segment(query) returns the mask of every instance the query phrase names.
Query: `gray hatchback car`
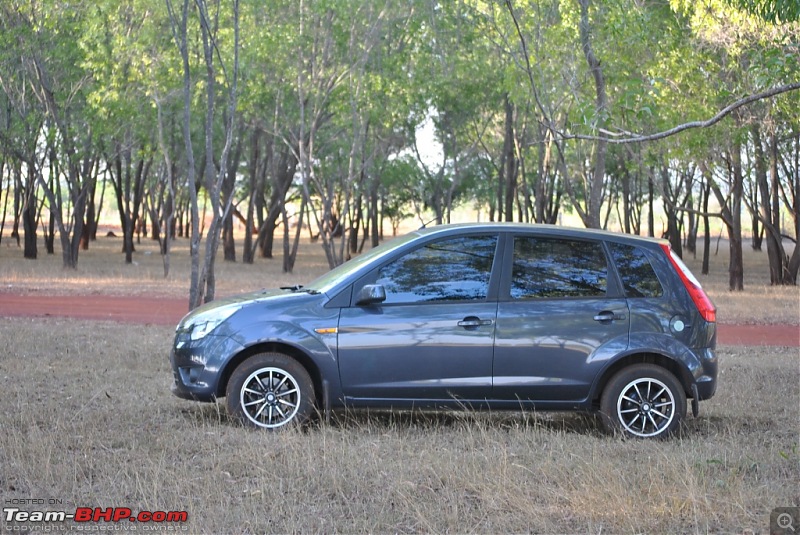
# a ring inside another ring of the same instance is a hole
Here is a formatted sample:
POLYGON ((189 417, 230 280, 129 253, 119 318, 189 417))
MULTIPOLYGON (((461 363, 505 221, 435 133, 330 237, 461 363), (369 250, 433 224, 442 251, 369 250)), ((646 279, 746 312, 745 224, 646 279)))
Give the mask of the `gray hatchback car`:
POLYGON ((465 224, 428 227, 388 242, 318 278, 306 286, 263 291, 217 301, 190 312, 178 325, 170 358, 174 375, 173 393, 182 398, 209 402, 225 396, 228 412, 246 424, 271 429, 306 422, 314 413, 344 407, 396 408, 471 408, 599 411, 607 429, 636 437, 664 437, 676 431, 686 413, 688 399, 696 415, 700 402, 715 393, 717 374, 715 307, 695 279, 665 241, 599 231, 521 224, 465 224))

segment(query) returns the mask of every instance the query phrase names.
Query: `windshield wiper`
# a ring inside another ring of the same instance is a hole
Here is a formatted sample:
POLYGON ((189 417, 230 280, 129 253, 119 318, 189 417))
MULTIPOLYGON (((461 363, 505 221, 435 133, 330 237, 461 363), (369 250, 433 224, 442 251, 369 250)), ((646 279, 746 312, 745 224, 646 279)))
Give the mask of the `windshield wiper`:
POLYGON ((302 292, 307 293, 311 295, 315 295, 319 294, 319 291, 314 289, 304 288, 303 285, 295 285, 293 286, 284 286, 279 289, 290 291, 294 293, 302 292))
POLYGON ((283 286, 279 288, 282 290, 287 290, 289 291, 296 292, 300 291, 303 287, 302 285, 296 285, 292 286, 283 286))

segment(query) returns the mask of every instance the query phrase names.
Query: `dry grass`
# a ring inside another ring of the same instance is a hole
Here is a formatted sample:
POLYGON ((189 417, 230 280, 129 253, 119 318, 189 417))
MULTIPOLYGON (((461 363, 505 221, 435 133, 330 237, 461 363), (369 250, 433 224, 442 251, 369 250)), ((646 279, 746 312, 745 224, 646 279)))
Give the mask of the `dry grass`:
MULTIPOLYGON (((121 250, 121 239, 100 237, 87 251, 80 252, 78 271, 63 271, 60 253, 48 256, 40 249, 40 258, 34 261, 22 259, 22 251, 6 237, 0 246, 0 291, 69 295, 92 294, 117 295, 140 295, 187 298, 190 272, 188 241, 183 239, 176 241, 171 256, 171 272, 168 278, 163 278, 163 266, 157 243, 145 239, 137 248, 132 265, 126 265, 121 250)), ((718 254, 711 256, 711 275, 699 277, 717 306, 719 322, 727 323, 800 324, 800 287, 770 287, 766 253, 745 248, 745 292, 728 292, 728 246, 723 240, 718 254)), ((217 263, 217 296, 225 296, 264 288, 306 283, 327 270, 327 263, 320 243, 311 243, 305 235, 300 248, 295 273, 283 274, 280 244, 275 247, 276 258, 270 259, 257 258, 253 265, 225 262, 220 257, 217 263)), ((687 263, 698 276, 701 269, 701 259, 687 258, 687 263)), ((786 245, 791 252, 791 243, 786 245)))
POLYGON ((723 348, 718 396, 702 405, 701 418, 688 420, 683 437, 664 442, 624 440, 603 435, 595 418, 572 414, 343 414, 332 424, 274 434, 242 429, 228 420, 220 406, 181 401, 168 393, 171 376, 166 356, 171 342, 171 329, 63 320, 8 319, 0 323, 0 338, 5 345, 0 374, 4 410, 0 414, 0 496, 4 498, 52 498, 64 500, 68 509, 77 506, 189 511, 189 531, 210 533, 265 532, 539 532, 644 533, 766 532, 771 508, 800 504, 798 436, 800 413, 800 355, 795 348, 723 348))
MULTIPOLYGON (((168 393, 171 376, 166 356, 173 336, 169 328, 58 320, 11 320, 0 323, 0 338, 6 345, 0 371, 4 410, 0 416, 0 496, 4 498, 55 498, 73 506, 189 511, 191 532, 697 532, 766 531, 771 508, 799 504, 800 353, 794 348, 723 348, 720 387, 716 398, 703 404, 701 418, 688 421, 683 437, 663 443, 625 441, 603 435, 595 418, 571 414, 339 414, 334 423, 276 434, 247 431, 230 422, 221 407, 181 401, 168 393)), ((26 262, 16 247, 0 246, 0 280, 5 291, 67 294, 154 295, 183 298, 187 294, 189 267, 186 241, 175 246, 171 276, 164 280, 157 245, 147 240, 139 246, 134 265, 124 265, 119 239, 102 238, 81 256, 78 272, 63 272, 59 254, 26 262)), ((704 284, 717 304, 721 321, 747 323, 799 323, 799 289, 769 287, 765 254, 746 250, 746 292, 727 292, 727 258, 724 243, 704 284)), ((280 259, 258 259, 254 266, 218 262, 218 295, 307 281, 327 269, 320 245, 303 242, 295 275, 282 274, 280 259)), ((700 262, 688 261, 697 274, 700 262)))
MULTIPOLYGON (((125 264, 121 238, 100 237, 90 244, 89 250, 80 252, 77 271, 64 270, 58 243, 55 255, 47 255, 42 246, 37 260, 26 260, 14 242, 4 239, 0 248, 0 291, 69 295, 101 294, 106 295, 143 295, 182 298, 187 298, 190 278, 190 257, 188 239, 179 239, 171 245, 170 275, 165 279, 162 259, 157 242, 145 238, 137 245, 133 264, 125 264)), ((217 296, 225 296, 270 287, 305 283, 322 274, 328 269, 324 253, 319 243, 311 243, 307 237, 301 241, 296 269, 292 274, 282 273, 281 243, 276 243, 274 251, 276 255, 273 259, 256 258, 254 265, 246 265, 241 262, 224 262, 221 249, 216 264, 217 296)), ((236 254, 241 255, 241 242, 236 254)))

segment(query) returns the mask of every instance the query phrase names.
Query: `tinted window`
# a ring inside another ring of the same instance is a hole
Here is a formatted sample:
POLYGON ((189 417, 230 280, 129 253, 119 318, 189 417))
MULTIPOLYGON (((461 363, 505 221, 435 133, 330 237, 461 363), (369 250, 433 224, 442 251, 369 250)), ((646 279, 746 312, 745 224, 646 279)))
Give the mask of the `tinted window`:
POLYGON ((514 255, 511 297, 515 299, 605 296, 607 283, 607 264, 601 243, 594 242, 547 238, 517 237, 514 242, 514 255))
POLYGON ((613 259, 622 281, 626 297, 659 297, 663 295, 663 289, 649 261, 642 250, 634 246, 611 243, 610 248, 613 259))
POLYGON ((384 286, 387 297, 385 303, 404 303, 440 301, 481 300, 487 298, 489 282, 498 236, 467 236, 431 243, 408 254, 380 269, 376 283, 384 286))

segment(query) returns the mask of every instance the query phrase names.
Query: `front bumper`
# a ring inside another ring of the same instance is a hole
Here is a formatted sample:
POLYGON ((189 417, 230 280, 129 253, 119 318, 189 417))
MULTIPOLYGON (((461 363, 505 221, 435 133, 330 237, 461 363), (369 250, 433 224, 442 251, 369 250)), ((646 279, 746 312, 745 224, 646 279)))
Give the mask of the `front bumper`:
POLYGON ((244 348, 228 336, 220 336, 208 335, 201 340, 191 341, 185 336, 177 334, 170 355, 170 360, 174 381, 171 387, 171 392, 178 397, 191 400, 211 402, 224 395, 224 385, 221 381, 227 365, 233 357, 244 348))

